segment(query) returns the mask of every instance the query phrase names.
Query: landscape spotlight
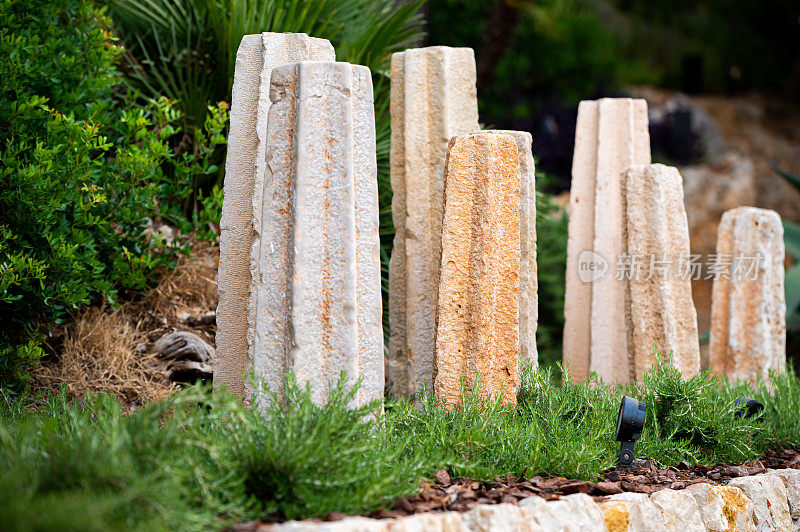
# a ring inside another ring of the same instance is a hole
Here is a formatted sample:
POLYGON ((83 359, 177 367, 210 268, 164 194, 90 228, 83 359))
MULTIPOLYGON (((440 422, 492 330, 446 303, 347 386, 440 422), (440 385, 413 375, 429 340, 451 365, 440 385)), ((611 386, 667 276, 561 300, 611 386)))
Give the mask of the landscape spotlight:
POLYGON ((749 418, 756 417, 760 417, 761 413, 764 409, 764 404, 756 400, 749 397, 741 397, 735 400, 734 405, 736 410, 735 415, 737 417, 744 417, 749 418))
POLYGON ((634 456, 634 444, 641 436, 644 425, 646 412, 646 408, 645 404, 633 398, 627 396, 623 396, 619 410, 615 437, 616 441, 622 442, 618 458, 618 462, 625 465, 629 465, 633 462, 634 456))

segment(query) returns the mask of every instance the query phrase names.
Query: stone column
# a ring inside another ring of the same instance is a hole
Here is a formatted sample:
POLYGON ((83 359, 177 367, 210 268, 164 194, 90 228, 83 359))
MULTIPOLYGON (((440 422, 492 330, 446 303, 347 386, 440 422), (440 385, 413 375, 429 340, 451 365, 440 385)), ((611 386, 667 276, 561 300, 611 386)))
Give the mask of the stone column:
POLYGON ((504 402, 515 404, 518 378, 519 327, 518 323, 520 239, 520 174, 516 144, 512 136, 477 132, 476 134, 455 136, 449 144, 445 173, 445 199, 442 238, 441 280, 439 285, 436 345, 434 364, 434 389, 436 397, 450 408, 461 401, 461 378, 470 390, 479 375, 481 395, 493 397, 501 395, 504 402))
POLYGON ((473 50, 468 48, 431 47, 409 50, 393 54, 391 64, 391 140, 390 169, 393 194, 392 209, 395 234, 390 264, 390 283, 389 306, 391 332, 387 376, 396 395, 413 396, 424 381, 432 384, 435 319, 441 250, 441 235, 443 192, 443 170, 448 141, 452 136, 479 130, 476 93, 476 72, 473 50))
POLYGON ((217 311, 216 358, 214 369, 214 388, 224 385, 228 391, 243 397, 247 403, 251 398, 245 393, 244 374, 253 365, 252 338, 248 339, 248 313, 247 304, 251 279, 250 247, 260 231, 260 213, 265 165, 264 156, 268 111, 270 106, 269 92, 271 72, 274 67, 295 61, 308 60, 335 61, 334 49, 327 40, 309 37, 305 34, 279 33, 264 33, 244 36, 237 52, 233 87, 230 126, 224 185, 224 197, 220 227, 220 252, 218 280, 219 299, 217 311))
MULTIPOLYGON (((369 68, 344 63, 304 62, 274 68, 272 75, 266 157, 260 245, 253 247, 253 260, 259 264, 259 275, 252 280, 250 307, 254 313, 254 370, 270 390, 282 395, 285 372, 291 371, 301 385, 309 382, 313 401, 323 403, 327 400, 328 388, 345 370, 350 383, 361 377, 362 384, 355 401, 357 406, 383 396, 384 374, 378 223, 377 177, 372 83, 369 68)), ((264 396, 256 395, 262 405, 264 396)))
POLYGON ((579 106, 572 173, 568 234, 563 359, 575 381, 582 381, 594 370, 607 383, 628 382, 630 373, 626 349, 626 339, 623 285, 614 278, 616 263, 622 249, 621 225, 622 221, 620 179, 621 172, 629 166, 651 163, 646 101, 623 98, 581 102, 579 106))
POLYGON ((691 279, 683 270, 682 264, 688 261, 690 253, 688 225, 684 204, 682 179, 677 169, 659 164, 633 166, 624 171, 621 178, 623 252, 632 267, 621 276, 625 291, 625 310, 628 360, 632 379, 639 380, 656 364, 653 349, 657 349, 665 362, 672 353, 674 365, 685 377, 691 377, 700 371, 700 359, 696 312, 692 298, 691 279))
POLYGON ((511 136, 516 142, 520 172, 520 250, 519 291, 519 356, 520 364, 529 363, 538 366, 538 354, 536 340, 536 334, 538 323, 538 287, 537 264, 536 207, 535 167, 532 151, 532 137, 530 133, 522 131, 500 130, 490 130, 485 132, 511 136))
POLYGON ((784 286, 784 252, 783 229, 780 216, 774 211, 748 207, 741 207, 724 212, 719 226, 716 261, 711 273, 715 275, 712 293, 712 316, 709 359, 711 370, 732 380, 743 380, 754 384, 759 376, 766 378, 771 370, 781 373, 785 370, 786 359, 785 338, 786 334, 785 319, 786 312, 784 286))

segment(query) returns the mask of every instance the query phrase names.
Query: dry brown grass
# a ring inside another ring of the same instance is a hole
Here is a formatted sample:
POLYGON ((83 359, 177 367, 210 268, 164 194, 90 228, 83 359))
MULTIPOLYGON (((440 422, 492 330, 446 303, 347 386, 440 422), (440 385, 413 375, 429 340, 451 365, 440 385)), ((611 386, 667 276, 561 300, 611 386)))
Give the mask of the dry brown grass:
MULTIPOLYGON (((111 393, 129 405, 165 398, 175 387, 166 377, 163 364, 159 364, 154 354, 146 353, 146 346, 166 333, 187 328, 180 315, 199 315, 216 308, 218 247, 198 241, 191 256, 180 258, 175 269, 164 276, 159 283, 140 300, 126 303, 116 310, 108 307, 91 308, 77 315, 62 331, 62 342, 57 354, 44 361, 33 373, 38 387, 54 390, 64 384, 72 397, 83 398, 86 391, 111 393)), ((215 327, 214 323, 191 330, 213 345, 215 327)))
POLYGON ((65 328, 62 351, 55 360, 42 364, 34 373, 37 383, 44 388, 55 389, 62 385, 66 387, 70 396, 81 398, 88 391, 111 393, 127 404, 139 403, 165 398, 174 388, 157 368, 154 355, 138 352, 137 348, 141 342, 142 334, 136 328, 123 306, 116 310, 105 308, 91 308, 78 315, 72 323, 65 328))

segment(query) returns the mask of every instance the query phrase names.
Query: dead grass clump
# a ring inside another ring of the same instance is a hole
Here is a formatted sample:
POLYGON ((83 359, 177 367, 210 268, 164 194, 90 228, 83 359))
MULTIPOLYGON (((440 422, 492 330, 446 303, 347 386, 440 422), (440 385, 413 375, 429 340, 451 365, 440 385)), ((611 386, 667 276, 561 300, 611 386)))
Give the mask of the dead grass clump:
POLYGON ((38 367, 34 374, 38 385, 50 389, 57 389, 62 385, 67 386, 70 396, 80 398, 88 391, 111 393, 128 405, 166 398, 174 388, 160 371, 154 370, 156 356, 138 352, 137 347, 142 337, 123 307, 115 311, 107 308, 91 308, 82 313, 65 329, 63 347, 57 358, 38 367))
POLYGON ((174 270, 165 275, 156 287, 148 293, 145 303, 148 310, 153 314, 167 317, 168 321, 173 322, 182 312, 194 315, 216 308, 218 299, 217 292, 217 271, 219 252, 219 248, 206 242, 199 241, 194 243, 194 247, 190 256, 181 256, 174 270))

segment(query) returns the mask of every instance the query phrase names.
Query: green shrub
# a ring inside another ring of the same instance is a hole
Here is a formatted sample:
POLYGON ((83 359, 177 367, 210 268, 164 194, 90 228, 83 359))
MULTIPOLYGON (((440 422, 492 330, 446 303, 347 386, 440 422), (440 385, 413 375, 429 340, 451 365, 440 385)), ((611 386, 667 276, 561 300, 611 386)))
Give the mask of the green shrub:
POLYGON ((800 446, 800 382, 793 372, 775 377, 755 388, 723 383, 704 373, 684 381, 676 370, 662 364, 637 387, 606 386, 594 377, 587 382, 557 384, 550 368, 525 369, 516 408, 469 395, 452 412, 439 408, 430 393, 423 393, 417 406, 404 398, 384 402, 384 416, 372 417, 380 402, 348 411, 354 391, 341 381, 331 388, 329 403, 320 407, 290 377, 284 402, 273 401, 263 415, 242 406, 236 399, 204 389, 185 389, 166 400, 127 412, 109 397, 90 397, 82 404, 67 401, 65 393, 49 398, 35 397, 38 409, 32 412, 20 398, 10 400, 0 392, 0 519, 2 529, 205 529, 238 520, 321 517, 330 512, 365 513, 389 505, 394 497, 414 494, 422 477, 431 478, 436 470, 487 481, 510 474, 523 476, 550 475, 596 480, 614 463, 620 445, 613 440, 617 409, 624 392, 647 402, 647 423, 636 448, 638 458, 655 459, 661 464, 735 462, 754 458, 778 445, 800 446), (762 422, 734 417, 733 399, 746 394, 766 404, 762 422))
POLYGON ((174 263, 176 248, 146 236, 146 217, 169 212, 174 175, 183 184, 197 174, 217 171, 208 161, 209 144, 224 142, 220 134, 228 113, 218 109, 206 131, 207 146, 199 143, 192 152, 178 153, 170 145, 180 133, 177 124, 182 116, 167 99, 150 100, 141 106, 134 105, 136 94, 117 91, 121 80, 116 68, 122 50, 111 41, 106 16, 88 0, 0 0, 0 214, 0 335, 0 386, 19 388, 28 380, 28 370, 41 355, 42 324, 62 323, 72 312, 102 298, 114 304, 120 293, 144 289, 156 269, 174 263))

